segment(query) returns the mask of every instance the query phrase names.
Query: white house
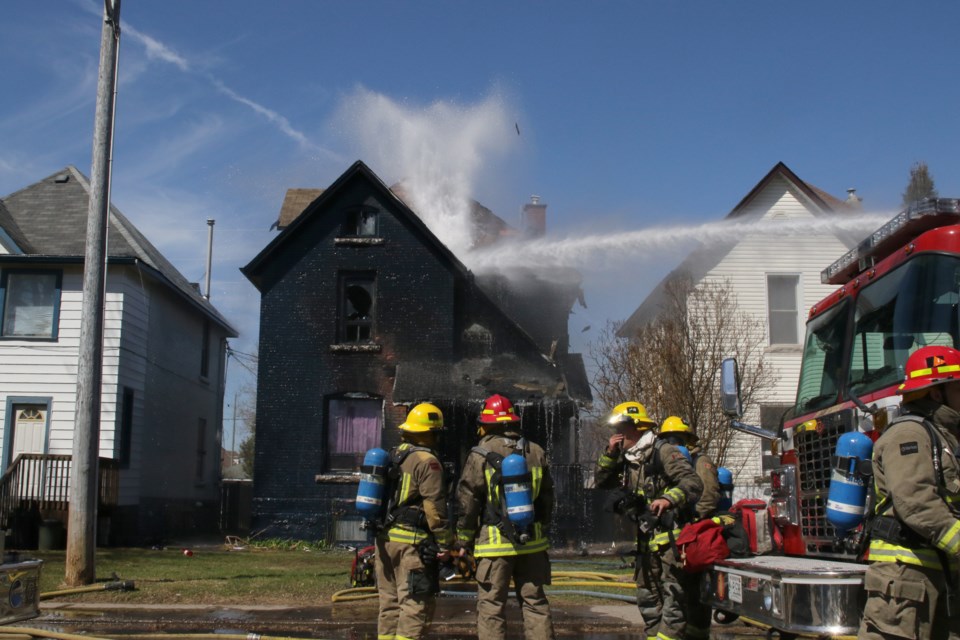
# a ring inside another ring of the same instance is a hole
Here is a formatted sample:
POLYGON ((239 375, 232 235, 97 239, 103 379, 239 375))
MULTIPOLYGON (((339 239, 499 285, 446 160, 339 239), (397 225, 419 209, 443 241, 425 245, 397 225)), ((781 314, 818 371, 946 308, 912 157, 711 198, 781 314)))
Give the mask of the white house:
MULTIPOLYGON (((100 433, 100 496, 98 538, 101 542, 133 543, 191 531, 216 530, 219 496, 219 477, 226 340, 237 335, 228 322, 116 208, 111 207, 108 240, 100 433)), ((16 546, 28 546, 36 539, 39 520, 66 522, 69 465, 73 447, 85 234, 89 192, 88 179, 72 166, 0 199, 0 459, 4 473, 0 485, 0 524, 13 528, 16 546)))
MULTIPOLYGON (((805 319, 809 308, 837 287, 821 284, 821 271, 845 252, 855 240, 812 225, 807 232, 778 235, 746 233, 735 242, 706 246, 688 257, 680 268, 693 276, 694 282, 723 281, 729 282, 741 308, 762 321, 766 328, 765 363, 773 367, 778 382, 761 401, 760 411, 747 416, 745 420, 775 430, 784 411, 794 402, 801 361, 805 319)), ((836 198, 802 180, 782 163, 778 163, 725 218, 732 221, 764 221, 812 222, 825 216, 854 215, 860 212, 859 200, 851 193, 847 202, 836 198)), ((759 438, 739 433, 728 456, 731 468, 739 470, 735 479, 738 498, 758 494, 757 480, 761 473, 762 446, 759 438)), ((662 281, 623 325, 618 335, 625 337, 632 335, 657 314, 663 285, 662 281)))

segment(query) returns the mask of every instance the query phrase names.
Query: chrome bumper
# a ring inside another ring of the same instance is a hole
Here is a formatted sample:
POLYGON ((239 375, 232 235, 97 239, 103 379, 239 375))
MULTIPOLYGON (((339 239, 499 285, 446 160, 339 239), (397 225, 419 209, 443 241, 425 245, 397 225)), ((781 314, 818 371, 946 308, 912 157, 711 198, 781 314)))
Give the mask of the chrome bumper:
POLYGON ((706 573, 702 587, 703 600, 710 603, 713 608, 733 613, 785 632, 833 635, 856 635, 863 606, 863 582, 866 565, 833 560, 775 556, 759 556, 753 558, 729 559, 719 563, 706 573))

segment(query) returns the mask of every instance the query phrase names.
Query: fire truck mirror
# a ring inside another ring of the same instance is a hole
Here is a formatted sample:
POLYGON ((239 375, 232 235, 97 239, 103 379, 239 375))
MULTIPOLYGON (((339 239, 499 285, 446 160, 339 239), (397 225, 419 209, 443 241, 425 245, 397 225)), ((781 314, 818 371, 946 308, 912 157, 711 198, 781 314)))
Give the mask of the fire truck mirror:
POLYGON ((739 418, 742 416, 742 408, 740 398, 740 384, 737 365, 735 358, 725 358, 721 364, 721 402, 723 411, 728 417, 739 418))

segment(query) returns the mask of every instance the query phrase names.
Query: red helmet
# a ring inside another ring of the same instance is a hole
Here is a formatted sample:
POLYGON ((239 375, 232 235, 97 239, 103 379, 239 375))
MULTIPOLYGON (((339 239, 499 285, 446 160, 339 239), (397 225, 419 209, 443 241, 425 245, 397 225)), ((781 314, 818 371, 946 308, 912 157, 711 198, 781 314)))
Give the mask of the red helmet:
POLYGON ((946 346, 929 346, 919 349, 910 355, 906 363, 906 371, 905 380, 898 388, 898 393, 909 393, 954 380, 960 380, 960 351, 946 346))
POLYGON ((479 418, 479 423, 484 424, 515 423, 520 421, 520 417, 515 414, 512 404, 509 399, 496 393, 485 400, 484 406, 479 418))

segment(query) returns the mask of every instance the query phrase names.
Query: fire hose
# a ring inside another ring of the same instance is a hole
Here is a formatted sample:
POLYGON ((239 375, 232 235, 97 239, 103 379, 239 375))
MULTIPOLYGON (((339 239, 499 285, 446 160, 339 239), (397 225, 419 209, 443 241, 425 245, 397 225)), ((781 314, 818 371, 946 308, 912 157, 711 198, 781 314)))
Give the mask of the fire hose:
MULTIPOLYGON (((559 594, 565 593, 603 597, 609 597, 620 600, 631 597, 597 591, 576 591, 567 589, 567 587, 596 587, 635 590, 636 586, 631 579, 629 582, 622 580, 630 576, 598 572, 568 571, 556 571, 551 573, 551 577, 554 587, 563 587, 550 589, 548 593, 559 594)), ((377 598, 377 590, 375 586, 365 586, 346 589, 334 593, 330 600, 335 603, 377 598)), ((454 596, 463 596, 466 592, 458 591, 441 591, 441 595, 454 596)), ((455 578, 448 582, 457 583, 465 583, 463 578, 455 578)))

